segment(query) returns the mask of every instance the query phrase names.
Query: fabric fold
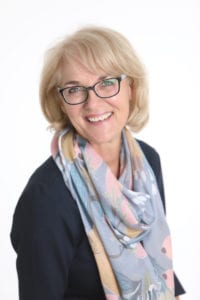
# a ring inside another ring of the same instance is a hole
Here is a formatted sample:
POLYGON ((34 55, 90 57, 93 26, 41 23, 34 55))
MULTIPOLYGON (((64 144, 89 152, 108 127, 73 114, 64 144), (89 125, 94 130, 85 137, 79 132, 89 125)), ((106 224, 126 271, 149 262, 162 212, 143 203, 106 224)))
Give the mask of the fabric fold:
POLYGON ((122 141, 120 157, 120 175, 117 179, 102 158, 87 141, 68 128, 54 137, 52 144, 52 154, 63 176, 66 185, 77 203, 89 242, 95 258, 106 297, 109 300, 169 300, 174 299, 174 289, 170 232, 165 217, 156 181, 154 174, 139 145, 127 128, 122 133, 122 141))

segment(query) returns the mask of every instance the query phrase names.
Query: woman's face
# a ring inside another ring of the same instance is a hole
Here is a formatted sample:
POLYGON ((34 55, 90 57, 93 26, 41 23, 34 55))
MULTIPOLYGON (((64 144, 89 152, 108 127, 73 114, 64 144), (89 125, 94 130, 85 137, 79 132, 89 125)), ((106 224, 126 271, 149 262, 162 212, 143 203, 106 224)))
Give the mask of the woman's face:
MULTIPOLYGON (((88 96, 87 102, 76 105, 70 105, 62 101, 62 109, 67 115, 76 131, 87 140, 95 147, 102 146, 108 144, 115 146, 118 145, 121 138, 121 134, 122 130, 126 124, 129 114, 129 102, 131 98, 131 89, 129 79, 125 79, 121 81, 119 93, 111 98, 100 99, 91 89, 88 96)), ((110 74, 95 74, 91 72, 82 65, 76 61, 73 61, 65 66, 63 74, 62 87, 81 86, 86 86, 84 87, 92 86, 104 77, 109 77, 110 74)))

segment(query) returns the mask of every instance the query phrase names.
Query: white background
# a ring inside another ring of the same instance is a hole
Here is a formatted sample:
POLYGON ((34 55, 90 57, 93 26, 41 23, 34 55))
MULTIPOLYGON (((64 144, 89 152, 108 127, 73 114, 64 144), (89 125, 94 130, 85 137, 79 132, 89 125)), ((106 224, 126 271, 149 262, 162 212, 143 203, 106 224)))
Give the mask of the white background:
POLYGON ((132 43, 147 67, 150 85, 150 97, 151 117, 147 127, 137 136, 155 147, 161 155, 167 202, 167 215, 173 237, 174 266, 177 274, 187 291, 187 295, 183 296, 183 300, 199 300, 200 261, 199 256, 200 251, 199 232, 200 225, 199 216, 199 170, 200 164, 199 155, 200 151, 199 142, 200 62, 200 2, 196 0, 125 0, 121 1, 113 0, 78 0, 74 1, 54 0, 36 0, 32 1, 20 0, 0 0, 0 127, 1 131, 0 178, 0 300, 18 300, 17 278, 15 267, 15 261, 16 257, 10 243, 9 236, 13 212, 19 196, 33 170, 50 155, 49 146, 52 134, 46 130, 47 126, 39 107, 38 88, 41 67, 45 50, 57 39, 84 25, 101 25, 110 27, 123 33, 132 43))

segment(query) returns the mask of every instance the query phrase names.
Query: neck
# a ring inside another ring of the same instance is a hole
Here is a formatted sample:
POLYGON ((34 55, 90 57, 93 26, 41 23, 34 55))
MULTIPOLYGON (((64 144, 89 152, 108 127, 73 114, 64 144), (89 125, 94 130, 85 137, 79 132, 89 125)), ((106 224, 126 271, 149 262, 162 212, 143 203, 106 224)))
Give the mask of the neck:
POLYGON ((103 159, 109 167, 116 178, 118 178, 119 174, 120 162, 120 153, 121 141, 119 141, 116 145, 110 144, 109 143, 105 145, 92 145, 93 147, 96 151, 103 159))

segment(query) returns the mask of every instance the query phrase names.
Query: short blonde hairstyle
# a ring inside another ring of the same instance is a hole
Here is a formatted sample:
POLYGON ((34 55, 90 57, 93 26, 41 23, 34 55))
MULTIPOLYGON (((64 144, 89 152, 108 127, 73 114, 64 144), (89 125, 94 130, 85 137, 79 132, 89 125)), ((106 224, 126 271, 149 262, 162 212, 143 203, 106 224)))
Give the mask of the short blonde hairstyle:
POLYGON ((125 74, 134 81, 132 87, 133 91, 133 99, 130 99, 130 111, 127 125, 135 132, 141 130, 148 120, 149 115, 148 104, 148 87, 145 69, 128 40, 120 33, 107 28, 97 27, 85 27, 60 41, 53 47, 47 51, 45 60, 41 76, 40 89, 40 98, 42 110, 51 127, 57 130, 63 129, 71 124, 69 119, 61 108, 60 97, 56 88, 61 85, 63 66, 67 67, 67 63, 74 59, 79 61, 91 71, 98 73, 100 70, 105 72, 105 74, 117 76, 125 74))

